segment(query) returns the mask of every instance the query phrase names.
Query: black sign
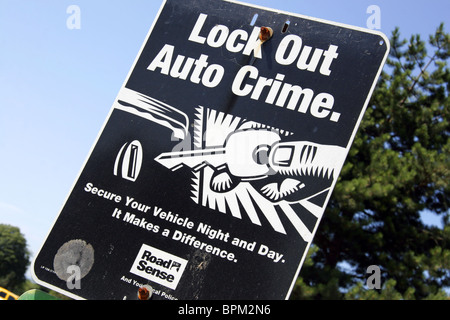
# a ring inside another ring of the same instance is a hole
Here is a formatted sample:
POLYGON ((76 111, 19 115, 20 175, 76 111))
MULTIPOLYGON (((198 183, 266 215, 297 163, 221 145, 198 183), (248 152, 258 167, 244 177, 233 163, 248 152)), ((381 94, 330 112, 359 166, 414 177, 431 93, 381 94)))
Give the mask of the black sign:
POLYGON ((33 271, 37 282, 75 298, 94 299, 137 299, 138 287, 151 285, 153 299, 287 299, 291 291, 341 169, 389 49, 389 44, 384 36, 375 32, 229 1, 193 0, 166 0, 124 85, 120 91, 102 130, 54 225, 34 262, 33 271))

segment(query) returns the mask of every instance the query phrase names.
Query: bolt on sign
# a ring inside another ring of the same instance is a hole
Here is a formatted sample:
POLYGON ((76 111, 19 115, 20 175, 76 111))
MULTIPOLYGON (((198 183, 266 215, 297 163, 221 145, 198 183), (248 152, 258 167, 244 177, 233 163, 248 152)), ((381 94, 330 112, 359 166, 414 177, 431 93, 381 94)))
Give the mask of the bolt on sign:
POLYGON ((104 125, 63 207, 33 263, 34 278, 38 283, 75 298, 86 299, 136 299, 139 286, 152 287, 151 299, 288 299, 333 189, 388 53, 389 41, 378 32, 232 1, 206 0, 165 0, 130 72, 118 94, 104 125), (78 280, 77 286, 68 284, 72 280, 78 280), (79 270, 75 276, 69 270, 79 270))

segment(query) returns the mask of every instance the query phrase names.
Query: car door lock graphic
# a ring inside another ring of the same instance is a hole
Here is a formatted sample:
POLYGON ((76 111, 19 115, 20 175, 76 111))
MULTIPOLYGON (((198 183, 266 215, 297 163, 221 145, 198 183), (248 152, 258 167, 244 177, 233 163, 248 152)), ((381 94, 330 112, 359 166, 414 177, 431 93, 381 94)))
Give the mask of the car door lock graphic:
MULTIPOLYGON (((262 225, 260 215, 264 216, 275 231, 286 234, 286 230, 279 216, 283 212, 306 243, 312 240, 312 229, 307 227, 296 212, 299 206, 317 218, 321 218, 328 193, 342 166, 347 152, 344 147, 320 144, 308 141, 288 141, 293 133, 211 109, 198 106, 193 121, 194 132, 192 139, 194 150, 168 151, 160 154, 153 160, 169 170, 174 171, 187 167, 193 172, 192 190, 185 190, 193 195, 191 199, 198 204, 223 213, 230 213, 233 217, 243 219, 243 213, 255 224, 262 225)), ((124 87, 120 93, 115 108, 127 111, 171 129, 175 137, 183 140, 192 138, 188 132, 189 118, 185 113, 167 104, 124 87)))

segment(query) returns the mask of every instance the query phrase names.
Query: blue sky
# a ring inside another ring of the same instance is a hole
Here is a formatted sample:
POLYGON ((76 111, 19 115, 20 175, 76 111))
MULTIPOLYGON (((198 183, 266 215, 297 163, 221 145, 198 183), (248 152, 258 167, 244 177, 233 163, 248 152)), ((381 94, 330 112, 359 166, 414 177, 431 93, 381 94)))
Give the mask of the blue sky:
MULTIPOLYGON (((128 1, 108 0, 34 0, 0 0, 0 151, 0 222, 19 227, 26 238, 32 254, 36 254, 58 214, 107 116, 112 104, 134 61, 161 4, 160 0, 134 0, 128 1), (80 29, 69 29, 66 23, 71 14, 66 12, 70 5, 76 5, 80 10, 80 29)), ((449 30, 450 20, 450 0, 411 1, 403 0, 318 0, 314 1, 298 0, 247 0, 248 3, 367 28, 368 8, 371 4, 380 7, 381 29, 388 37, 397 25, 403 37, 408 37, 412 34, 421 34, 424 40, 435 31, 440 22, 444 22, 449 30)), ((427 223, 439 223, 439 219, 427 214, 427 223)))

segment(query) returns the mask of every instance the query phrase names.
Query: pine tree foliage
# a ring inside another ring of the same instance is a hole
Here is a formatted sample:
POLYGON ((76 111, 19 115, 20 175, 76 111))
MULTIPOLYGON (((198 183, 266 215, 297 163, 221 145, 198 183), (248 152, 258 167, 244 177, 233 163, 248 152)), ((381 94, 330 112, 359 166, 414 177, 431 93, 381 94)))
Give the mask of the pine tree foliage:
POLYGON ((414 35, 408 40, 401 40, 399 28, 393 32, 391 38, 391 52, 373 95, 314 240, 314 250, 310 251, 309 263, 305 264, 293 293, 292 299, 434 299, 446 297, 443 288, 450 286, 450 184, 450 108, 449 89, 450 71, 448 65, 450 53, 450 36, 441 24, 427 42, 422 40, 420 35, 414 35), (378 265, 381 270, 383 286, 381 290, 368 290, 365 284, 367 277, 366 270, 369 265, 378 265), (424 209, 442 218, 445 228, 425 225, 420 217, 424 209))

